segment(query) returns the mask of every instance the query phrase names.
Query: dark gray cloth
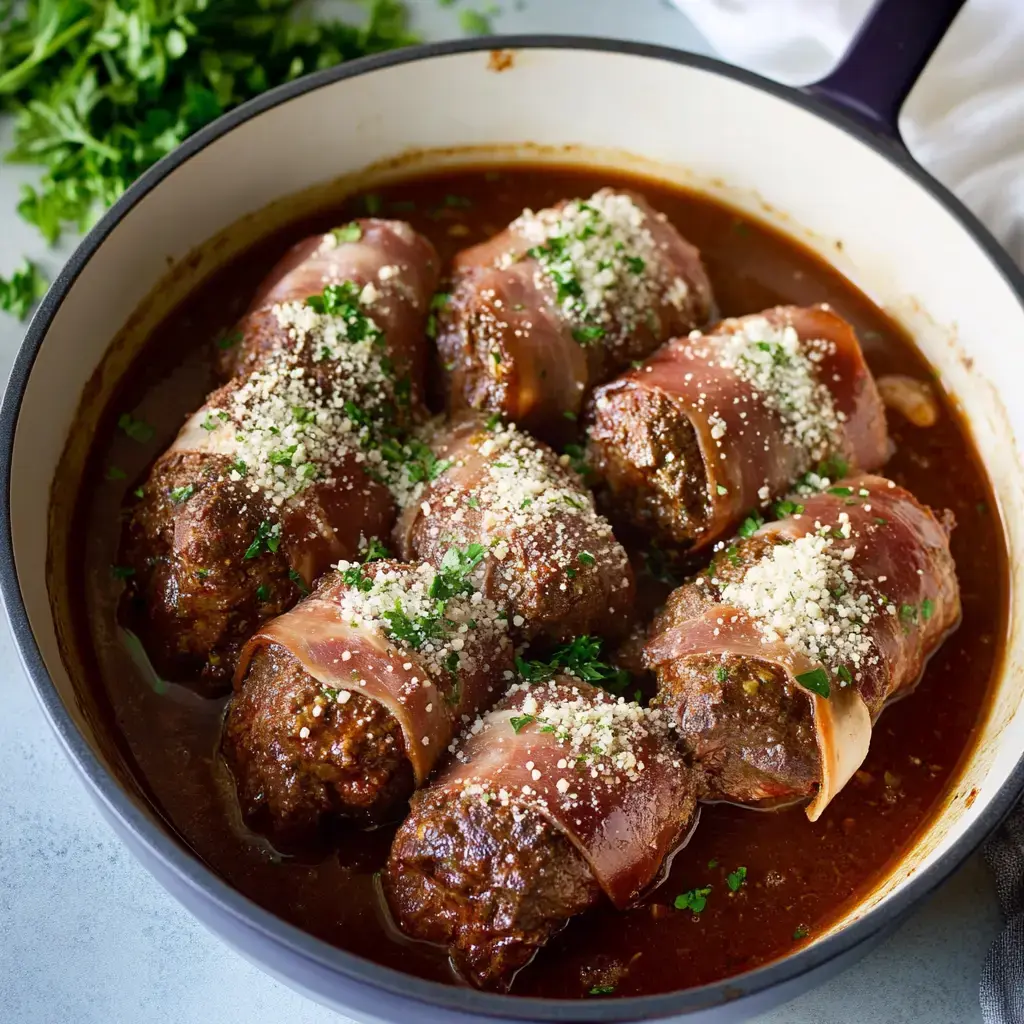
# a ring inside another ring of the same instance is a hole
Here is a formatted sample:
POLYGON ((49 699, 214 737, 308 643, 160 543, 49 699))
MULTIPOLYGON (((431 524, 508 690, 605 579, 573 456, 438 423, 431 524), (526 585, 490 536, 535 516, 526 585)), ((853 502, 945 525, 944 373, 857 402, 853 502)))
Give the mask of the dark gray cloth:
POLYGON ((985 1024, 1024 1024, 1024 804, 1015 810, 986 848, 985 855, 995 877, 998 900, 1008 922, 1003 932, 990 949, 984 964, 980 988, 980 1003, 985 1024))

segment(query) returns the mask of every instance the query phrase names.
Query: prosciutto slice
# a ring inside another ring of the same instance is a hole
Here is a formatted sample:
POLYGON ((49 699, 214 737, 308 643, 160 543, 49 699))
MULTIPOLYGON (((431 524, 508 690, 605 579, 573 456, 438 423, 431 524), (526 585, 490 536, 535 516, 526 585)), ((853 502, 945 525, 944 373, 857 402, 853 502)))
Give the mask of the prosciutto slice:
POLYGON ((623 701, 568 676, 537 686, 519 685, 472 730, 448 768, 432 783, 431 790, 473 794, 533 808, 552 822, 582 854, 601 888, 616 907, 623 910, 655 883, 669 858, 689 834, 695 822, 695 785, 675 746, 660 714, 623 701), (601 735, 599 721, 604 711, 609 732, 601 735), (599 733, 608 746, 597 744, 599 733))
POLYGON ((628 558, 607 521, 596 512, 592 497, 578 475, 545 446, 513 427, 487 426, 483 417, 474 416, 438 429, 430 435, 430 444, 442 472, 410 497, 394 531, 398 554, 407 560, 425 559, 439 565, 450 545, 483 544, 487 549, 483 593, 508 610, 519 635, 527 639, 541 635, 559 642, 587 633, 614 635, 625 631, 633 605, 634 581, 628 558))
POLYGON ((889 452, 883 405, 852 326, 824 305, 806 308, 780 307, 719 323, 712 331, 674 339, 647 360, 596 391, 589 408, 590 462, 607 487, 616 512, 657 534, 668 545, 700 550, 729 535, 749 512, 786 493, 803 474, 824 462, 870 471, 882 465, 889 452))
POLYGON ((440 260, 433 244, 404 221, 363 218, 325 234, 312 236, 294 244, 270 271, 255 294, 239 327, 240 342, 223 350, 219 367, 225 378, 250 370, 274 351, 294 345, 294 339, 272 314, 274 304, 305 301, 308 297, 321 294, 327 286, 350 283, 372 308, 374 320, 387 338, 388 353, 400 375, 411 380, 416 398, 426 369, 426 349, 423 343, 423 324, 439 280, 440 260))
MULTIPOLYGON (((260 650, 272 644, 285 651, 328 692, 356 692, 384 706, 399 724, 417 785, 422 785, 466 720, 497 700, 511 674, 513 654, 504 619, 496 618, 494 605, 476 604, 471 618, 461 613, 467 609, 450 606, 444 611, 456 627, 466 620, 466 629, 436 643, 457 656, 457 669, 438 668, 438 659, 394 640, 380 625, 354 624, 343 600, 352 587, 339 572, 327 577, 312 595, 290 611, 266 624, 244 646, 235 672, 235 689, 243 688, 250 663, 260 650)), ((412 568, 390 563, 377 563, 364 569, 369 580, 382 571, 402 578, 411 590, 429 580, 429 567, 412 568)))
POLYGON ((844 479, 824 493, 793 499, 797 514, 764 526, 717 556, 710 569, 675 592, 652 628, 644 658, 659 677, 659 703, 672 713, 690 750, 705 764, 719 798, 749 803, 813 796, 806 812, 815 821, 863 762, 869 748, 872 725, 887 703, 912 691, 921 677, 926 660, 960 619, 959 589, 948 543, 949 517, 938 518, 908 492, 882 477, 862 475, 844 479), (788 547, 801 555, 786 560, 777 556, 788 547), (822 567, 838 568, 836 577, 818 573, 822 567), (856 631, 841 635, 849 621, 857 621, 856 631))
POLYGON ((565 436, 589 389, 667 339, 706 320, 712 293, 698 251, 638 194, 603 189, 588 200, 567 200, 536 214, 528 211, 493 238, 456 255, 452 294, 440 316, 438 345, 449 376, 449 405, 453 411, 468 407, 496 412, 551 442, 565 436), (620 268, 616 253, 627 254, 620 268))

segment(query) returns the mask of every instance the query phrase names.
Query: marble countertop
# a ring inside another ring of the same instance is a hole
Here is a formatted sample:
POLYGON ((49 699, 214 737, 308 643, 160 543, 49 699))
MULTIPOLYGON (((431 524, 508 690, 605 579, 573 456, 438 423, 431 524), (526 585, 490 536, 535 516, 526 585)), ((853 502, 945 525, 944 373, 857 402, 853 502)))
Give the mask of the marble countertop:
MULTIPOLYGON (((131 858, 100 817, 51 734, 22 669, 6 624, 0 625, 0 674, 3 696, 0 741, 0 1021, 10 1024, 207 1024, 337 1024, 345 1019, 315 1004, 261 973, 206 932, 131 858)), ((991 879, 977 856, 929 899, 887 942, 842 975, 757 1021, 767 1024, 963 1024, 981 1020, 976 994, 982 961, 1001 924, 991 879)), ((570 32, 630 38, 710 53, 709 45, 666 0, 505 0, 495 30, 570 32)), ((54 274, 74 243, 50 252, 13 213, 19 186, 32 172, 0 163, 0 273, 9 271, 27 253, 54 274)), ((408 0, 418 29, 429 39, 457 34, 458 7, 441 9, 435 0, 408 0)), ((0 370, 6 377, 22 338, 22 326, 0 313, 0 370)), ((9 125, 0 124, 0 153, 9 145, 9 125)), ((486 5, 464 0, 460 7, 486 5)))

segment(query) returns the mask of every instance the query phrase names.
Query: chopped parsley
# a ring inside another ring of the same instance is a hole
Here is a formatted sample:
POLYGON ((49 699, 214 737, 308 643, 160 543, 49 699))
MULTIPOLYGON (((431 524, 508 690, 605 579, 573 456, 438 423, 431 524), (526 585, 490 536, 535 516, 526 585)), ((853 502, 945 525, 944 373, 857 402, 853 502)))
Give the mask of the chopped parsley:
POLYGON ((451 297, 450 293, 442 292, 437 292, 432 298, 426 326, 426 333, 428 338, 432 339, 436 339, 438 325, 437 314, 444 309, 451 297))
POLYGON ((289 467, 292 465, 292 459, 298 448, 298 443, 283 448, 270 451, 268 457, 269 461, 271 465, 279 465, 289 467))
POLYGON ((514 716, 509 720, 514 732, 517 734, 530 723, 536 721, 536 716, 528 714, 518 716, 514 716))
POLYGON ((390 558, 391 554, 385 544, 375 537, 372 537, 363 553, 363 564, 390 558))
POLYGON ((585 551, 578 554, 577 558, 580 563, 587 566, 593 566, 597 563, 595 557, 590 553, 585 551))
POLYGON ((173 489, 169 492, 169 496, 172 502, 176 504, 180 504, 188 500, 195 492, 195 485, 191 483, 173 489))
POLYGON ((330 232, 339 244, 355 242, 359 241, 362 237, 362 229, 358 222, 353 221, 343 226, 334 229, 330 232))
POLYGON ((584 346, 600 340, 605 336, 605 332, 604 328, 593 325, 586 325, 573 329, 572 338, 578 343, 584 346))
POLYGON ((922 621, 928 622, 934 613, 934 604, 930 598, 925 598, 922 603, 920 611, 922 621))
POLYGON ((485 422, 485 429, 489 431, 494 431, 498 425, 500 425, 502 421, 502 417, 500 413, 495 412, 490 415, 485 422))
POLYGON ((825 698, 830 697, 830 687, 828 675, 823 668, 818 667, 810 671, 797 675, 795 680, 803 687, 825 698))
POLYGON ((643 553, 644 567, 647 574, 657 581, 676 587, 680 584, 681 579, 672 569, 670 554, 660 547, 655 541, 651 541, 647 550, 643 553))
POLYGON ((595 636, 581 635, 566 643, 553 648, 547 660, 527 660, 517 656, 516 667, 521 677, 530 682, 540 682, 548 680, 561 671, 565 671, 579 678, 597 685, 617 695, 624 694, 630 685, 631 679, 630 673, 599 660, 603 641, 595 636))
POLYGON ((115 465, 108 466, 106 473, 106 479, 109 481, 120 481, 126 479, 127 474, 119 467, 115 465))
POLYGON ((716 487, 716 493, 721 496, 728 494, 728 489, 724 486, 719 483, 716 487))
POLYGON ((255 536, 244 554, 244 559, 249 560, 257 557, 265 551, 271 553, 276 553, 280 544, 282 528, 280 523, 273 523, 264 519, 259 525, 255 536))
POLYGON ((728 672, 724 665, 719 664, 715 669, 715 679, 720 683, 726 682, 728 678, 728 672))
POLYGON ((793 933, 793 940, 798 941, 804 939, 809 935, 810 931, 809 926, 802 924, 797 926, 793 933))
POLYGON ((373 586, 373 580, 363 575, 361 566, 354 566, 346 569, 341 573, 341 578, 345 584, 362 592, 369 592, 373 586))
MULTIPOLYGON (((20 267, 13 272, 8 279, 0 275, 0 309, 23 321, 27 319, 34 306, 47 290, 47 281, 37 266, 26 258, 20 267)), ((0 96, 5 92, 3 71, 4 67, 3 53, 0 51, 0 96)), ((44 45, 45 41, 41 38, 35 47, 28 47, 33 57, 39 45, 44 45)))
POLYGON ((367 213, 371 216, 375 216, 381 212, 383 208, 383 201, 380 195, 374 192, 371 192, 364 195, 363 200, 363 205, 367 213))
POLYGON ((111 565, 111 572, 114 578, 120 580, 125 580, 135 575, 135 569, 129 566, 117 565, 111 565))
POLYGON ((244 460, 238 459, 229 466, 228 469, 229 473, 235 473, 244 478, 247 474, 247 465, 244 460))
POLYGON ((691 910, 695 915, 701 913, 706 907, 707 899, 711 892, 711 886, 692 889, 677 896, 674 901, 675 908, 679 910, 691 910))
POLYGON ((755 510, 750 513, 744 520, 739 529, 739 535, 744 538, 748 538, 754 534, 764 523, 764 518, 755 510))
POLYGON ((309 594, 310 590, 304 579, 294 568, 290 568, 288 574, 289 578, 296 586, 304 597, 309 594))
POLYGON ((429 641, 439 639, 443 635, 440 614, 424 614, 409 616, 402 607, 401 599, 396 598, 394 608, 380 613, 387 623, 386 632, 395 641, 414 650, 419 650, 429 641))
POLYGON ((588 991, 589 996, 600 996, 613 994, 616 990, 616 986, 612 985, 598 985, 591 987, 588 991))
POLYGON ((835 672, 844 685, 852 684, 853 678, 850 669, 845 665, 840 665, 835 672))
POLYGON ((726 876, 726 882, 729 888, 733 892, 738 891, 743 885, 747 876, 747 868, 744 866, 740 866, 726 876))
POLYGON ((143 498, 145 493, 143 486, 140 486, 133 491, 136 498, 143 498))
POLYGON ((778 501, 773 505, 773 513, 775 517, 781 519, 793 515, 804 513, 804 505, 787 499, 778 501))
POLYGON ((443 602, 461 594, 473 594, 475 587, 469 582, 468 577, 481 561, 486 553, 486 549, 483 545, 474 543, 467 546, 464 551, 454 546, 448 549, 432 582, 429 591, 429 596, 443 602))
POLYGON ((122 430, 129 438, 138 443, 146 443, 152 440, 155 434, 153 428, 146 422, 133 416, 127 412, 120 415, 117 422, 118 428, 122 430))
POLYGON ((354 281, 347 280, 342 282, 326 285, 320 294, 307 297, 306 304, 319 314, 339 317, 345 324, 345 339, 354 343, 368 340, 375 344, 379 342, 383 336, 379 327, 362 310, 359 304, 359 297, 362 290, 354 281))
POLYGON ((266 602, 270 595, 269 589, 266 585, 262 584, 256 589, 256 599, 261 602, 266 602))

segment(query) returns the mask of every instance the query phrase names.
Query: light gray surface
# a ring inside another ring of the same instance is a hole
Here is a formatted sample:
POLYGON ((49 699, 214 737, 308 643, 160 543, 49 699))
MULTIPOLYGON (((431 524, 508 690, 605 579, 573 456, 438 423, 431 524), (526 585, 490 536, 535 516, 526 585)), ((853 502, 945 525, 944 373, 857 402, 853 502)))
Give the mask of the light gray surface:
MULTIPOLYGON (((344 1019, 275 982, 239 958, 199 926, 128 855, 99 816, 58 747, 32 695, 5 624, 0 627, 0 753, 0 1024, 336 1024, 344 1019)), ((885 944, 843 975, 758 1021, 765 1024, 959 1024, 978 1021, 977 982, 983 956, 1001 925, 991 881, 979 858, 973 859, 885 944)), ((573 32, 625 37, 707 51, 707 45, 664 0, 504 0, 505 13, 494 20, 497 30, 573 32)), ((0 164, 0 272, 8 272, 26 252, 54 273, 69 250, 48 253, 13 213, 19 182, 31 178, 28 172, 0 164)), ((435 0, 412 0, 418 27, 432 39, 455 34, 459 8, 487 6, 482 0, 463 0, 454 8, 440 11, 435 0)), ((0 372, 6 376, 22 336, 21 326, 0 314, 0 372)), ((7 147, 7 126, 0 124, 0 151, 7 147)))

